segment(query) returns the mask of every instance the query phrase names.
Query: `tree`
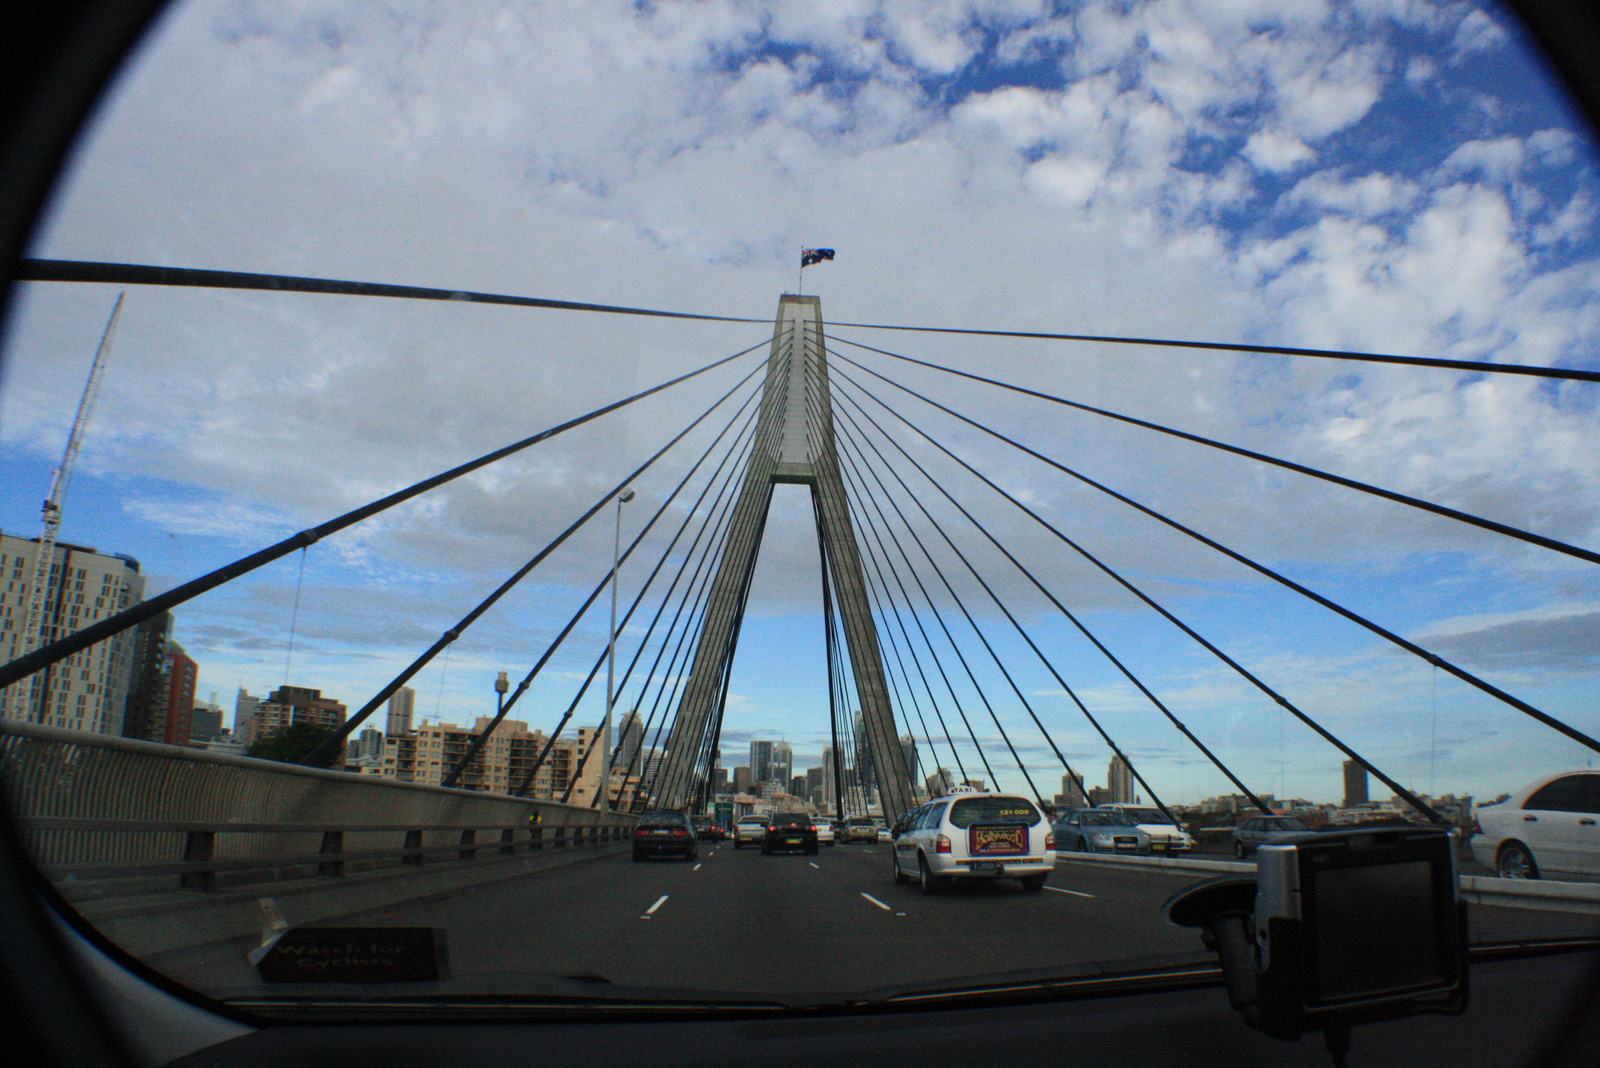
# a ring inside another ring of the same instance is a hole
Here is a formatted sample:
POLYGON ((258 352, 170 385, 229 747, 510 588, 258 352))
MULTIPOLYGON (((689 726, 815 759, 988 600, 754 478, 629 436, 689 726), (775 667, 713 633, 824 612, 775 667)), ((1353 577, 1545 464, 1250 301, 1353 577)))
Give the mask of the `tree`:
POLYGON ((304 721, 289 724, 254 742, 248 750, 248 756, 290 763, 297 763, 335 732, 335 728, 304 721))

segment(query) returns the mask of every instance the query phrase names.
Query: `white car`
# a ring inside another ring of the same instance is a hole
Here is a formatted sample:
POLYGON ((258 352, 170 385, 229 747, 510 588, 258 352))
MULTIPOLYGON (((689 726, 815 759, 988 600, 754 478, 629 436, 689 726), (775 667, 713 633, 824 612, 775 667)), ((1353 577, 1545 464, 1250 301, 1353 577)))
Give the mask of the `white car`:
POLYGON ((1149 836, 1151 853, 1179 853, 1192 851, 1196 840, 1180 827, 1160 809, 1153 806, 1121 803, 1107 803, 1095 807, 1121 811, 1132 818, 1137 827, 1149 836))
POLYGON ((746 843, 759 847, 764 839, 768 822, 767 817, 758 815, 747 815, 739 818, 735 823, 733 835, 735 849, 742 848, 746 843))
POLYGON ((817 834, 817 840, 820 845, 832 846, 836 844, 836 835, 831 819, 817 817, 813 821, 817 834))
POLYGON ((906 814, 893 847, 893 878, 900 884, 916 878, 923 893, 931 895, 958 879, 1018 878, 1026 891, 1041 891, 1056 862, 1053 829, 1041 811, 1027 798, 957 786, 950 794, 930 801, 906 814))
POLYGON ((1581 770, 1546 776, 1516 792, 1507 801, 1478 809, 1470 843, 1474 858, 1506 878, 1532 878, 1566 876, 1600 876, 1600 770, 1581 770))

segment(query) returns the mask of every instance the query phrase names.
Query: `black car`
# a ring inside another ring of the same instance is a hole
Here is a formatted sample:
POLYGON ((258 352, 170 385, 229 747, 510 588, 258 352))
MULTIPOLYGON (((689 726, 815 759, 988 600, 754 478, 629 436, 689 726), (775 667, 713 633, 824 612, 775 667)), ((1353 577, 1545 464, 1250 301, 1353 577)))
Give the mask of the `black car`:
POLYGON ((818 854, 818 841, 816 829, 811 817, 801 813, 776 813, 769 818, 762 843, 762 853, 768 855, 781 850, 799 850, 811 855, 818 854))
POLYGON ((690 861, 696 860, 698 855, 698 839, 687 813, 674 810, 659 810, 643 814, 635 828, 632 837, 632 856, 636 863, 650 856, 679 856, 690 861))
POLYGON ((708 817, 693 819, 693 826, 696 836, 699 840, 716 842, 721 840, 724 836, 723 829, 708 817))

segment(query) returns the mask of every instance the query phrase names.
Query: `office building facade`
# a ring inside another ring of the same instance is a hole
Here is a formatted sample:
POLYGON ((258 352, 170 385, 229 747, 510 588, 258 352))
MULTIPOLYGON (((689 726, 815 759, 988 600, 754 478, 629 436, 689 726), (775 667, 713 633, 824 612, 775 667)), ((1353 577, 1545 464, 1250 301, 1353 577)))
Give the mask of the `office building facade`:
MULTIPOLYGON (((0 718, 23 720, 62 728, 121 735, 134 666, 135 631, 131 629, 77 653, 0 692, 0 718)), ((57 541, 49 564, 36 647, 41 647, 135 605, 143 599, 144 579, 137 560, 57 541)), ((0 663, 22 656, 30 594, 40 550, 39 540, 0 534, 0 663)))

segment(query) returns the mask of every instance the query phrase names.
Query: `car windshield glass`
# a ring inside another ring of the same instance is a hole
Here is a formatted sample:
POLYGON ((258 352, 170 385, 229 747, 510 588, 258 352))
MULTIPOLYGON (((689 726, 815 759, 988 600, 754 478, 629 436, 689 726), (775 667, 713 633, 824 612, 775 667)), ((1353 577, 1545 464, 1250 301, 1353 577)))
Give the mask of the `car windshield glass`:
MULTIPOLYGON (((1519 887, 1473 897, 1474 939, 1590 933, 1594 917, 1548 907, 1535 891, 1600 873, 1600 844, 1529 842, 1521 803, 1538 784, 1585 775, 1600 669, 1592 638, 1600 592, 1600 177, 1594 136, 1508 9, 1489 3, 789 3, 755 0, 613 4, 181 0, 165 11, 93 108, 23 252, 0 343, 0 788, 41 879, 89 927, 177 984, 230 1003, 334 1014, 393 990, 356 972, 298 985, 274 971, 328 929, 430 932, 434 970, 417 997, 646 1000, 901 1005, 889 991, 1214 961, 1198 933, 1163 922, 1159 907, 1183 881, 1244 872, 1273 832, 1409 825, 1449 828, 1462 873, 1519 887), (1096 828, 1180 824, 1184 833, 1064 834, 1046 860, 1044 808, 1096 828), (827 835, 768 835, 815 819, 827 835)), ((1562 813, 1600 806, 1588 779, 1551 790, 1562 813)))
POLYGON ((1133 820, 1123 813, 1116 811, 1096 811, 1083 813, 1079 823, 1086 826, 1134 826, 1133 820))

